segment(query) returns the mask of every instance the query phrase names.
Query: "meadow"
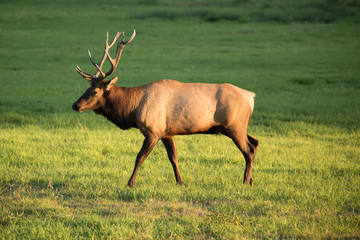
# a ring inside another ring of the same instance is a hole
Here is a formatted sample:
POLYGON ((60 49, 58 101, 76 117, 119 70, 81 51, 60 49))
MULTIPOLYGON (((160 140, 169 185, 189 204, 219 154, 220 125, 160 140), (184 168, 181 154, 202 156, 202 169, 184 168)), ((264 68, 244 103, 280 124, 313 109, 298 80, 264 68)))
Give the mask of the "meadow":
POLYGON ((138 1, 10 1, 2 0, 0 7, 0 239, 296 239, 360 239, 360 3, 355 0, 276 1, 230 0, 171 1, 167 0, 138 1), (130 189, 125 187, 133 169, 135 159, 144 138, 137 129, 122 131, 102 117, 90 112, 76 113, 70 107, 88 87, 88 83, 75 72, 76 65, 89 72, 95 71, 88 58, 87 49, 95 59, 101 58, 107 31, 111 37, 121 30, 129 37, 134 28, 137 32, 135 39, 125 47, 115 75, 119 76, 118 86, 135 86, 166 78, 187 82, 230 83, 256 93, 254 113, 249 126, 249 134, 259 139, 260 143, 253 170, 254 185, 250 187, 242 184, 245 161, 231 140, 221 135, 176 136, 179 166, 185 186, 177 186, 164 146, 159 143, 139 170, 135 188, 130 189))

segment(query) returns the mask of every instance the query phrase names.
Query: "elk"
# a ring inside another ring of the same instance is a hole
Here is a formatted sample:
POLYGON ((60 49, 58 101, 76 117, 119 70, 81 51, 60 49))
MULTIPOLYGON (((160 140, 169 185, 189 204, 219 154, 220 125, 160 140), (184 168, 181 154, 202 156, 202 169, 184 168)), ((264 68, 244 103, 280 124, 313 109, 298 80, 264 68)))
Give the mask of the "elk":
POLYGON ((245 184, 252 185, 252 168, 259 141, 247 134, 247 128, 253 111, 255 94, 230 84, 185 83, 166 79, 157 81, 141 86, 127 88, 115 86, 118 80, 117 76, 110 80, 104 80, 114 72, 118 64, 124 46, 132 41, 136 34, 135 30, 128 40, 124 42, 124 33, 118 32, 110 44, 108 43, 109 37, 108 33, 103 56, 98 64, 92 58, 90 51, 88 51, 90 60, 97 70, 94 75, 84 72, 77 66, 76 70, 91 86, 85 92, 72 106, 73 110, 80 112, 87 110, 92 110, 97 114, 101 114, 121 129, 138 128, 145 138, 141 148, 136 158, 134 170, 127 184, 128 187, 133 187, 140 167, 160 139, 164 145, 178 184, 183 185, 178 165, 178 160, 174 138, 175 135, 203 134, 222 134, 232 139, 245 158, 246 165, 243 182, 245 184), (113 46, 117 42, 116 57, 112 58, 109 53, 109 49, 113 46), (106 59, 111 63, 110 70, 104 73, 102 67, 106 59), (122 34, 122 41, 118 40, 122 34))

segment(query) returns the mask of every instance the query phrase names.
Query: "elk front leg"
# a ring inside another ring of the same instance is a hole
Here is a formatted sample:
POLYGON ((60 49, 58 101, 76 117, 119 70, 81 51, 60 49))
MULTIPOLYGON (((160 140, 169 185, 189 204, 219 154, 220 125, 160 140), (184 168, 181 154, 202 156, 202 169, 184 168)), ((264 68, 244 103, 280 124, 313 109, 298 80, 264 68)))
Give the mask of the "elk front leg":
POLYGON ((173 168, 176 180, 176 181, 179 185, 183 185, 183 182, 181 178, 180 172, 178 166, 178 162, 174 137, 168 137, 170 138, 165 138, 161 139, 166 149, 168 156, 173 168))
POLYGON ((131 177, 127 185, 128 187, 132 187, 134 186, 136 177, 140 167, 143 162, 153 149, 155 146, 158 140, 157 138, 151 137, 146 137, 144 141, 141 149, 137 156, 134 169, 131 177))

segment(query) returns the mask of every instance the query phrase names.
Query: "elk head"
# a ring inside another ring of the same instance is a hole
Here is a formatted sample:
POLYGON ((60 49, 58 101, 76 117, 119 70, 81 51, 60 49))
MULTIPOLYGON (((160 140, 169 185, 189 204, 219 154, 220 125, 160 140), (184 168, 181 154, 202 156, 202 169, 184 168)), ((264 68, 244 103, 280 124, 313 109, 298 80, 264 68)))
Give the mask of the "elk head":
POLYGON ((106 101, 105 96, 109 91, 116 83, 118 79, 117 76, 110 80, 105 80, 105 78, 112 74, 115 70, 117 66, 120 59, 121 55, 123 49, 126 44, 132 41, 136 33, 134 29, 132 36, 126 41, 124 41, 124 32, 119 33, 119 31, 109 45, 108 41, 109 37, 107 32, 107 38, 106 42, 103 56, 99 63, 95 63, 95 62, 92 58, 90 51, 88 51, 90 60, 97 69, 96 73, 93 75, 87 73, 82 70, 77 65, 76 71, 85 79, 89 82, 90 86, 85 92, 72 106, 73 110, 80 112, 87 110, 95 110, 101 107, 104 103, 106 101), (117 46, 116 55, 114 59, 109 55, 109 50, 115 43, 117 41, 117 46), (102 67, 106 59, 106 58, 110 61, 111 67, 109 71, 105 73, 103 72, 102 67), (122 33, 122 39, 120 42, 118 39, 122 33))

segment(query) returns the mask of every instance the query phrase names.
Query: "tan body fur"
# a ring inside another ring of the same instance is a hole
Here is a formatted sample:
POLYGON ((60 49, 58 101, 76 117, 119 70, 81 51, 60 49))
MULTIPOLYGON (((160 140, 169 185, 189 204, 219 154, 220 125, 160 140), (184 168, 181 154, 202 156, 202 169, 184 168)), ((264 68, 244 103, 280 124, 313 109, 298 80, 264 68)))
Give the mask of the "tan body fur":
POLYGON ((232 123, 239 124, 240 121, 244 123, 246 127, 242 130, 246 133, 246 128, 254 107, 254 98, 255 94, 228 84, 223 84, 183 83, 172 80, 161 80, 148 84, 141 88, 143 92, 137 111, 136 118, 137 127, 145 136, 150 132, 160 138, 177 135, 200 133, 204 133, 215 127, 220 126, 225 129, 230 127, 232 123))

